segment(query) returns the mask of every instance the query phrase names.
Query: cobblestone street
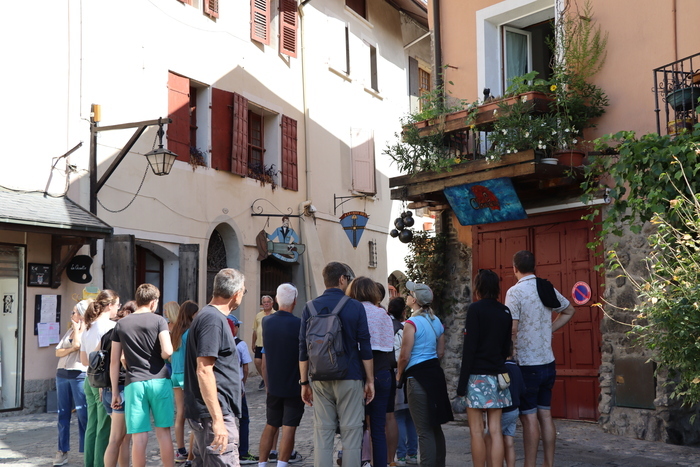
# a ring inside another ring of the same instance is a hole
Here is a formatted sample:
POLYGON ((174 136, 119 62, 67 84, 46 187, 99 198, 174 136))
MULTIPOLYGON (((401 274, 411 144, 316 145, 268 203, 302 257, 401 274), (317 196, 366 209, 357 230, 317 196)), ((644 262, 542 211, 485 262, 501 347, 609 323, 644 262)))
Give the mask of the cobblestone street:
MULTIPOLYGON (((641 441, 603 433, 597 424, 584 422, 556 420, 558 438, 555 464, 560 467, 616 466, 651 467, 682 466, 700 466, 700 448, 677 446, 656 442, 641 441)), ((50 466, 56 451, 56 413, 0 417, 0 464, 16 466, 50 466)), ((469 441, 469 431, 465 420, 458 420, 444 426, 447 443, 447 465, 456 467, 471 464, 469 441)), ((247 386, 249 390, 247 394, 251 419, 250 441, 251 453, 257 454, 260 434, 265 421, 265 392, 256 390, 260 379, 252 377, 247 386)), ((307 407, 306 412, 296 436, 296 448, 305 459, 295 466, 313 466, 313 409, 307 407)), ((77 453, 77 421, 74 416, 72 427, 71 443, 74 449, 70 452, 68 465, 77 466, 83 463, 82 454, 77 453)), ((148 467, 160 466, 156 437, 152 433, 149 440, 148 467)), ((522 433, 519 427, 516 436, 516 448, 518 465, 522 465, 522 433)))

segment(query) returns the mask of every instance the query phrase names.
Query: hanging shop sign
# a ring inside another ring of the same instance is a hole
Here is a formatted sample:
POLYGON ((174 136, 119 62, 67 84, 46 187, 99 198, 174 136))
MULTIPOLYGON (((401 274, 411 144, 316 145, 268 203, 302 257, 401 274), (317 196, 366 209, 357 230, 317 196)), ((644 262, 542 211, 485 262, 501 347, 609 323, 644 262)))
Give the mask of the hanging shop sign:
POLYGON ((352 211, 344 214, 340 218, 340 223, 354 248, 356 248, 364 232, 369 217, 367 213, 359 211, 352 211))
POLYGON ((468 184, 444 188, 444 193, 450 205, 461 225, 466 226, 525 219, 527 216, 510 179, 506 177, 468 184))
POLYGON ((282 226, 278 227, 272 234, 267 234, 267 253, 284 262, 298 262, 299 255, 305 253, 305 245, 299 243, 299 238, 297 233, 289 225, 289 217, 282 217, 282 226))
POLYGON ((85 255, 77 255, 67 264, 66 271, 67 277, 73 282, 81 284, 86 284, 92 282, 92 277, 90 273, 90 268, 93 262, 92 257, 85 255))

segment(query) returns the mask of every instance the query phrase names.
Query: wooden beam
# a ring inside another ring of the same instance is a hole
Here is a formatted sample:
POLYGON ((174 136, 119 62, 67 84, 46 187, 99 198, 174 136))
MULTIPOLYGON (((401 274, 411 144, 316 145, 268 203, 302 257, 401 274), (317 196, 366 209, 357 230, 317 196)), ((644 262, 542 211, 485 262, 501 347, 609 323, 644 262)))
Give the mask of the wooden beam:
POLYGON ((466 162, 453 166, 451 170, 442 172, 426 171, 411 175, 406 175, 390 178, 389 182, 391 188, 414 184, 427 181, 449 178, 461 175, 473 173, 526 162, 534 162, 536 158, 534 150, 528 150, 513 154, 505 155, 498 161, 488 161, 484 159, 466 162))
MULTIPOLYGON (((498 178, 507 177, 512 178, 527 175, 531 175, 535 173, 535 162, 497 168, 492 170, 455 176, 448 179, 441 179, 414 184, 402 187, 407 199, 411 199, 418 195, 429 195, 436 192, 442 192, 445 188, 455 186, 498 178)), ((392 189, 392 198, 394 193, 392 189)))
POLYGON ((96 125, 93 129, 94 133, 95 132, 123 129, 136 128, 144 126, 149 126, 163 124, 168 124, 173 122, 170 118, 162 118, 159 120, 151 120, 145 121, 120 124, 100 127, 96 125))
POLYGON ((78 237, 63 237, 55 235, 52 235, 52 267, 51 288, 58 288, 61 284, 61 277, 63 272, 69 263, 77 253, 80 248, 85 244, 85 239, 78 237), (65 257, 61 258, 63 246, 68 246, 68 251, 65 257))

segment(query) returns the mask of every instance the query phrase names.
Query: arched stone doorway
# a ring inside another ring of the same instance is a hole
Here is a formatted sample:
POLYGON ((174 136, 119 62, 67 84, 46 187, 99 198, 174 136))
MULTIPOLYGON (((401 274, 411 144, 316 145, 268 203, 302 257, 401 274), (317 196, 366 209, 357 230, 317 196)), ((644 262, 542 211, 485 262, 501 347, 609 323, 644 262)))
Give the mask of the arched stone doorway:
POLYGON ((212 296, 214 276, 222 269, 227 268, 235 268, 240 270, 240 249, 235 231, 230 225, 223 223, 217 226, 210 236, 207 251, 207 271, 206 294, 204 302, 208 302, 212 296))

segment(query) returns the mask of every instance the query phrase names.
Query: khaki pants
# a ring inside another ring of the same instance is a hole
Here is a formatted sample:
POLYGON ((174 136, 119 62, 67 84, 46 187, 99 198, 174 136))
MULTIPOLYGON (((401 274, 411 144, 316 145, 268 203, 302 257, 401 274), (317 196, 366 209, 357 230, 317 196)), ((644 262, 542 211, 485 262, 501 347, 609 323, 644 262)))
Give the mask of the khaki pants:
POLYGON ((361 447, 363 431, 364 405, 364 386, 362 380, 338 380, 334 381, 312 381, 314 416, 314 467, 328 467, 334 464, 333 459, 333 451, 336 426, 340 427, 343 455, 343 467, 361 467, 361 447))

